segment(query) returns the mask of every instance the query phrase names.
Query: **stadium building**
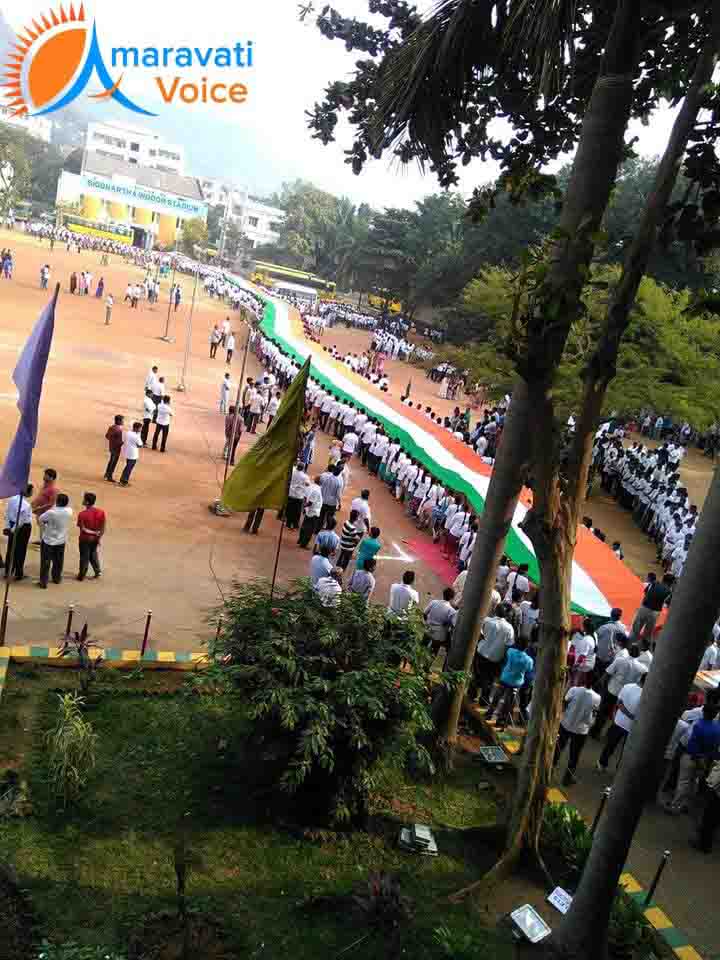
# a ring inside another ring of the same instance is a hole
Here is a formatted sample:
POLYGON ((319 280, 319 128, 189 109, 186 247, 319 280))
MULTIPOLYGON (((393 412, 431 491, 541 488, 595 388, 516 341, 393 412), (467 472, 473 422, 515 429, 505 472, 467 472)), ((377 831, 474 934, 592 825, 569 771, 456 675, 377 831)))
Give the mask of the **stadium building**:
POLYGON ((59 178, 56 201, 67 226, 75 232, 105 237, 146 249, 175 247, 184 221, 195 218, 207 219, 208 207, 197 179, 130 163, 124 160, 85 149, 79 174, 63 170, 59 178))

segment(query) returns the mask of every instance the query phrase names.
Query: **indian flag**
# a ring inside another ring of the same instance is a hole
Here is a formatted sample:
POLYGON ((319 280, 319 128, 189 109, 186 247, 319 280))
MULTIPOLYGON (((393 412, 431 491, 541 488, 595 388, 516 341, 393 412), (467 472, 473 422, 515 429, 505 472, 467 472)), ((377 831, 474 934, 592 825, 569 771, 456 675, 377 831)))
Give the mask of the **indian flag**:
MULTIPOLYGON (((387 434, 400 442, 410 456, 420 462, 447 487, 465 496, 478 514, 482 513, 492 468, 486 464, 465 444, 412 408, 370 386, 366 380, 306 341, 297 314, 285 302, 262 296, 266 303, 265 316, 261 326, 266 336, 300 363, 304 363, 309 355, 312 359, 311 376, 345 400, 363 408, 367 414, 381 422, 387 434)), ((609 545, 600 541, 582 526, 579 530, 572 577, 572 609, 576 613, 608 618, 612 607, 621 607, 626 618, 631 616, 642 599, 642 584, 627 566, 616 557, 609 545)), ((525 490, 516 511, 505 549, 515 563, 528 563, 531 579, 539 582, 539 570, 531 543, 520 527, 530 503, 530 494, 525 490)), ((232 277, 233 281, 259 293, 239 278, 232 277)))

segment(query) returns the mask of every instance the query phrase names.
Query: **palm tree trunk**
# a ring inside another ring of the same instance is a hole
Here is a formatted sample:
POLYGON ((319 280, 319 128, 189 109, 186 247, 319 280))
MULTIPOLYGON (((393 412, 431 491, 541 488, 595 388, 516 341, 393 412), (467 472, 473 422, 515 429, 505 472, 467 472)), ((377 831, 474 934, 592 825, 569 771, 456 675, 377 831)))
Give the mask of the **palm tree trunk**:
POLYGON ((562 920, 554 937, 554 943, 563 957, 596 959, 602 956, 612 902, 645 802, 653 797, 659 785, 662 757, 677 720, 687 701, 687 696, 708 641, 719 607, 717 591, 712 587, 720 581, 720 472, 716 471, 687 559, 683 576, 675 588, 668 621, 662 632, 653 663, 645 685, 637 720, 625 747, 622 764, 616 777, 606 814, 595 836, 591 853, 570 909, 562 920))
MULTIPOLYGON (((527 388, 523 380, 518 379, 513 388, 512 399, 492 473, 484 510, 481 516, 463 594, 463 603, 453 637, 448 659, 448 668, 470 673, 479 637, 481 625, 487 613, 499 563, 516 508, 523 481, 529 450, 528 441, 529 408, 527 388)), ((447 751, 448 764, 452 764, 452 755, 457 738, 457 729, 466 690, 464 683, 454 689, 451 698, 443 687, 433 703, 433 712, 440 743, 447 751)))

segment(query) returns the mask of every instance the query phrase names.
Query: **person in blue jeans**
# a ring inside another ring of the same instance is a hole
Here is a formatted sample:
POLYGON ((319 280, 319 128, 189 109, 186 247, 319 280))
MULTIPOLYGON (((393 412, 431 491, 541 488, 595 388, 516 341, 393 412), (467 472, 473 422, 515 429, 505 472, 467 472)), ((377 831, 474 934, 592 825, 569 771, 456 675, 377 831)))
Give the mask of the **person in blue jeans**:
POLYGON ((499 685, 494 694, 485 719, 489 721, 497 711, 498 717, 497 728, 505 727, 508 721, 515 692, 520 690, 528 679, 532 678, 534 667, 534 663, 531 657, 526 653, 527 642, 526 638, 518 637, 514 646, 508 649, 504 665, 501 672, 499 685))

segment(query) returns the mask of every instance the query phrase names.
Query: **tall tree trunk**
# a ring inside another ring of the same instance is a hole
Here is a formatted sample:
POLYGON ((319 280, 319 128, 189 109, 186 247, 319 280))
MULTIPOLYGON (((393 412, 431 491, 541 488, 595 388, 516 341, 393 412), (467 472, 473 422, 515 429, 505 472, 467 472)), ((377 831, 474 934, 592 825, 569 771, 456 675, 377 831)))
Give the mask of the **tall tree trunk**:
POLYGON ((674 591, 672 604, 642 696, 640 709, 624 751, 622 763, 615 780, 606 813, 595 836, 591 853, 570 909, 563 918, 553 938, 560 956, 593 960, 602 956, 612 902, 645 802, 653 797, 659 786, 662 756, 684 706, 718 612, 718 594, 711 586, 720 582, 720 472, 716 471, 688 556, 683 575, 674 591))
MULTIPOLYGON (((482 623, 487 613, 499 563, 516 509, 525 474, 529 450, 528 444, 529 408, 527 388, 523 380, 518 379, 513 388, 512 399, 490 480, 484 511, 481 515, 463 594, 463 603, 454 632, 448 659, 448 668, 470 673, 482 623)), ((442 687, 433 703, 433 713, 440 745, 447 750, 450 765, 457 738, 457 729, 466 690, 463 684, 456 687, 451 696, 442 687)))
MULTIPOLYGON (((645 801, 654 795, 659 784, 662 758, 708 641, 720 604, 714 591, 703 592, 703 583, 716 583, 720 565, 720 475, 716 472, 680 583, 674 591, 672 608, 642 699, 642 710, 626 748, 605 820, 595 839, 577 894, 554 939, 563 956, 593 959, 603 957, 612 901, 645 801)), ((621 278, 611 302, 603 335, 589 367, 585 391, 584 410, 602 405, 607 385, 614 375, 620 341, 629 321, 630 312, 656 240, 657 231, 673 189, 685 149, 701 109, 705 88, 712 78, 720 45, 720 9, 715 8, 712 34, 701 53, 658 170, 637 231, 628 251, 621 278)), ((592 437, 578 431, 573 457, 589 459, 592 437)))

